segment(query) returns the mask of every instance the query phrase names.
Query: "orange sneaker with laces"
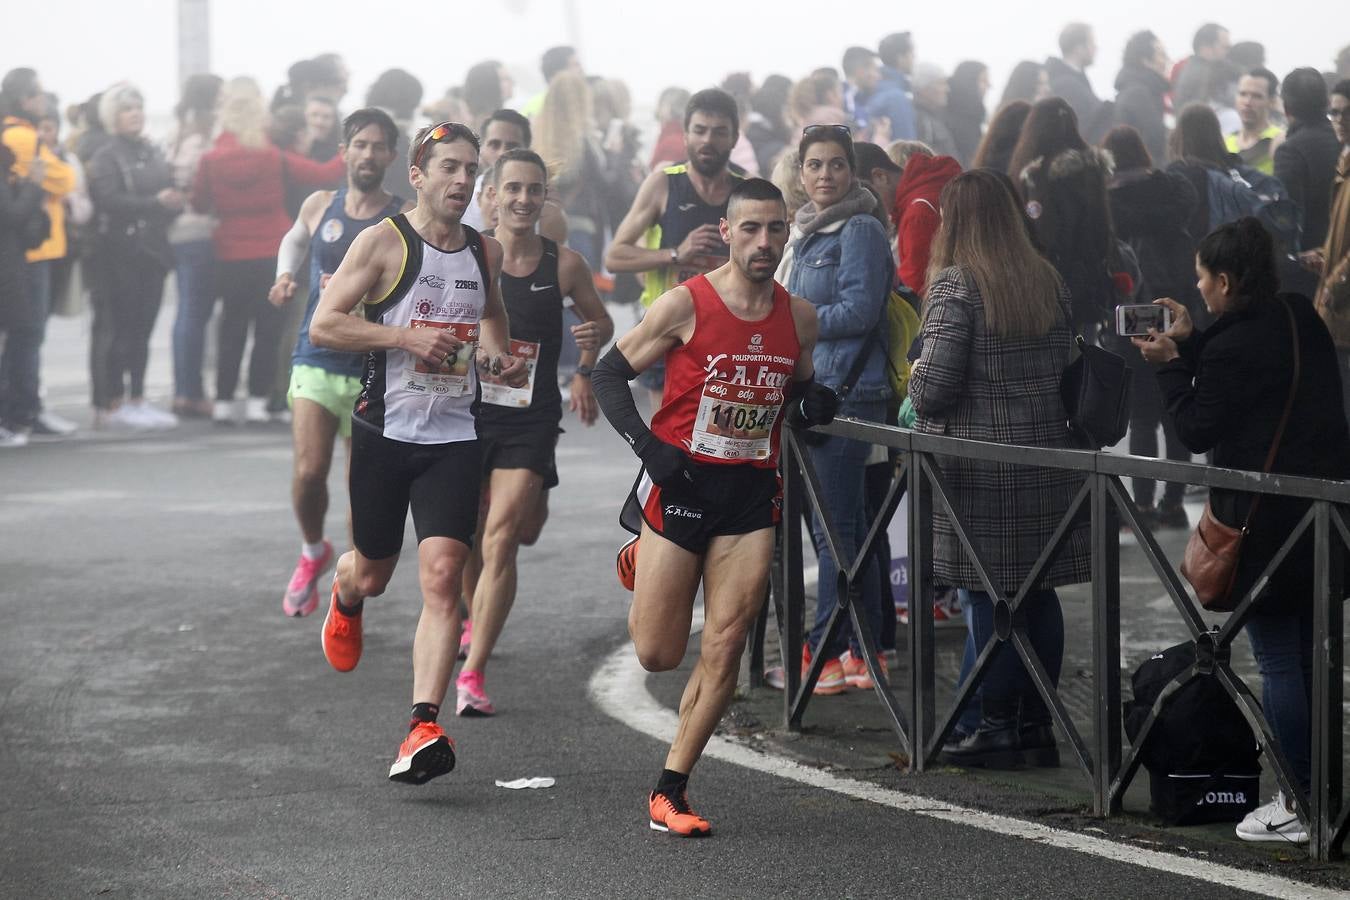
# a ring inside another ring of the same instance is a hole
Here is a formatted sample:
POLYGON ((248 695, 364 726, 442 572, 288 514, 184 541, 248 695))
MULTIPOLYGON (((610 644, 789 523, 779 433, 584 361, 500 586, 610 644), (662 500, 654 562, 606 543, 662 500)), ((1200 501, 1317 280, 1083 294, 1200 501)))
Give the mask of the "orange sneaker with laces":
POLYGON ((431 722, 418 722, 399 747, 398 756, 389 771, 389 780, 420 786, 433 778, 451 772, 455 765, 454 744, 438 724, 431 722))
POLYGON ((711 827, 708 821, 694 813, 689 805, 685 788, 673 799, 663 792, 652 792, 649 796, 650 830, 675 834, 684 837, 703 837, 711 834, 711 827))
POLYGON ((616 562, 618 578, 622 586, 629 591, 633 591, 635 587, 636 563, 639 538, 635 536, 622 546, 618 552, 616 562))
POLYGON ((333 668, 341 672, 351 672, 358 664, 362 651, 362 619, 360 615, 350 616, 343 614, 338 606, 338 583, 335 577, 328 611, 322 633, 322 646, 325 657, 333 668))

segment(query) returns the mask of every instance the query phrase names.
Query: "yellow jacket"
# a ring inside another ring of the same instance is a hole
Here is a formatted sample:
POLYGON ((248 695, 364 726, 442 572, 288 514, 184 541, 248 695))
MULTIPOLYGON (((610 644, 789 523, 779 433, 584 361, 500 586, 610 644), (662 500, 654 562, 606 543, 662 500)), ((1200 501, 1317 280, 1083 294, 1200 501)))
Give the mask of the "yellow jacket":
POLYGON ((14 171, 20 177, 27 177, 31 162, 36 155, 46 163, 45 175, 41 185, 45 193, 44 208, 51 220, 51 232, 46 241, 25 255, 29 262, 63 258, 67 253, 67 240, 65 227, 63 198, 76 187, 76 175, 73 167, 59 158, 48 148, 39 144, 36 130, 25 119, 9 116, 4 119, 0 140, 14 153, 16 160, 14 171))

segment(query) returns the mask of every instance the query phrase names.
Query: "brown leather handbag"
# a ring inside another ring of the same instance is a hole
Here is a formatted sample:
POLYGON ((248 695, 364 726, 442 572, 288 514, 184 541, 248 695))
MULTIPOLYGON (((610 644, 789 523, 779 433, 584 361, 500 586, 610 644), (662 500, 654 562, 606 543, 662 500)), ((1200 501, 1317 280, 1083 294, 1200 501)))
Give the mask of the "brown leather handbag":
MULTIPOLYGON (((1202 607, 1209 611, 1224 612, 1235 610, 1238 599, 1232 595, 1241 548, 1262 495, 1258 494, 1253 499, 1242 527, 1238 529, 1220 522, 1214 515, 1208 502, 1186 547, 1180 571, 1192 586, 1202 607)), ((1263 468, 1263 472, 1269 474, 1291 413, 1301 373, 1301 360, 1297 324, 1287 302, 1282 302, 1290 322, 1293 344, 1293 371, 1289 395, 1263 468)))

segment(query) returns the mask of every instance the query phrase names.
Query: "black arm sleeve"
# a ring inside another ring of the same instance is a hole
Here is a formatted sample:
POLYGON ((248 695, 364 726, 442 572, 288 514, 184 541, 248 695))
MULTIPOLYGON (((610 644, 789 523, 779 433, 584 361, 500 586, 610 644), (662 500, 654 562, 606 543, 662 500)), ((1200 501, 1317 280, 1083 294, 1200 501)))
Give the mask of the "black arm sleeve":
POLYGON ((609 422, 630 445, 639 458, 655 438, 639 414, 629 384, 638 374, 616 345, 597 362, 592 371, 591 382, 594 395, 601 410, 609 422))

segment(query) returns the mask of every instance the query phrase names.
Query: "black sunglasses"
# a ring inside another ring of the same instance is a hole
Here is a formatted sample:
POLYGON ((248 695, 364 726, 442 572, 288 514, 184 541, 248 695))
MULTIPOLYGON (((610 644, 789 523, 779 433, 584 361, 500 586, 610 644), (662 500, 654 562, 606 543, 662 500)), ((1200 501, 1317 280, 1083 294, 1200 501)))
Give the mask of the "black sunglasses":
POLYGON ((803 136, 810 136, 822 133, 838 135, 851 140, 851 131, 849 127, 841 124, 813 124, 804 128, 802 132, 803 136))

